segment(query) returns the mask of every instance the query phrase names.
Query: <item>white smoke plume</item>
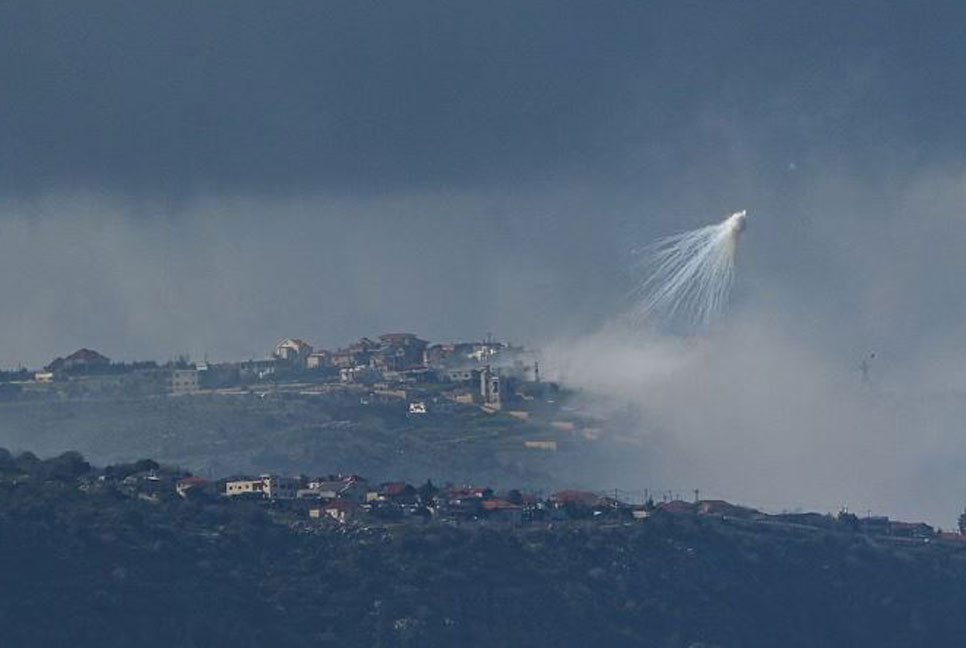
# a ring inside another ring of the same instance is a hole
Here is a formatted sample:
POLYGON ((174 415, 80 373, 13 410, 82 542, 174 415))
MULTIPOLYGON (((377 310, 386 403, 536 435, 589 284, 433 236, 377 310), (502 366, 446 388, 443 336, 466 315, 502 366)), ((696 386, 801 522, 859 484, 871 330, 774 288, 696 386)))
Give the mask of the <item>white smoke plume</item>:
POLYGON ((642 249, 640 268, 646 276, 634 292, 640 314, 668 322, 682 318, 687 325, 707 326, 722 309, 728 298, 734 279, 734 263, 737 240, 746 225, 746 211, 738 211, 720 223, 666 237, 642 249))

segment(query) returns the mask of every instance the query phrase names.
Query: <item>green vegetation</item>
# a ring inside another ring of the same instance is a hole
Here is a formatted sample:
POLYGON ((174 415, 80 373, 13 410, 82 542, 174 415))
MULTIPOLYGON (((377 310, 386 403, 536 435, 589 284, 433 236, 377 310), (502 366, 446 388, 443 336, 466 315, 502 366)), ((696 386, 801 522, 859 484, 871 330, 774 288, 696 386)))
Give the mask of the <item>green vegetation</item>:
POLYGON ((546 422, 523 422, 505 414, 486 414, 476 407, 441 402, 441 411, 410 417, 406 401, 362 404, 358 394, 300 395, 292 392, 260 396, 247 393, 231 395, 203 395, 125 399, 24 400, 0 403, 0 445, 45 455, 57 453, 66 447, 75 448, 98 463, 129 461, 146 455, 206 475, 271 472, 319 474, 349 472, 420 482, 427 479, 508 483, 537 488, 552 488, 564 475, 588 474, 589 466, 607 466, 600 453, 614 451, 600 444, 589 444, 550 427, 546 422), (559 453, 524 449, 524 439, 560 439, 559 453))
POLYGON ((46 460, 0 452, 0 644, 14 646, 263 646, 617 646, 691 647, 702 646, 868 646, 961 645, 966 637, 966 551, 959 546, 936 543, 887 544, 861 534, 790 526, 752 527, 720 518, 658 514, 642 522, 575 522, 510 526, 426 524, 361 528, 306 522, 296 524, 264 503, 201 496, 182 499, 172 495, 153 502, 127 497, 95 476, 109 472, 116 478, 155 466, 147 461, 95 473, 77 452, 46 460))

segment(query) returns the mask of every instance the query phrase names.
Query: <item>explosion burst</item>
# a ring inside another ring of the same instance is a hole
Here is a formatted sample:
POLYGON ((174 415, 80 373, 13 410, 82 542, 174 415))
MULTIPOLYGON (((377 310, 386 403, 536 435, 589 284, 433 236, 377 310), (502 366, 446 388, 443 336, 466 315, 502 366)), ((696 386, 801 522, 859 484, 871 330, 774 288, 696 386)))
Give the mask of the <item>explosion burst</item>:
POLYGON ((746 225, 746 211, 742 210, 731 215, 720 223, 663 238, 642 250, 643 259, 641 264, 645 277, 634 293, 640 313, 646 317, 669 321, 683 321, 690 325, 707 326, 720 311, 726 301, 733 282, 736 241, 746 225))

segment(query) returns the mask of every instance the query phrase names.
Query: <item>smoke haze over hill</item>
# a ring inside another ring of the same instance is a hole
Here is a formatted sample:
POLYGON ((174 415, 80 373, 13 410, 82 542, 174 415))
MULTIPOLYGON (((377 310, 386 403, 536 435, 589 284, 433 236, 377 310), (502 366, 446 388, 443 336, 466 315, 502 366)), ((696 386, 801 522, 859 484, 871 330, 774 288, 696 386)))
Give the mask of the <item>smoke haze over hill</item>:
POLYGON ((607 4, 466 3, 234 2, 205 3, 31 2, 0 6, 0 73, 6 92, 0 119, 0 286, 0 368, 40 365, 84 345, 118 359, 168 358, 182 353, 219 359, 260 357, 281 337, 295 334, 324 347, 387 330, 411 330, 434 340, 496 335, 553 351, 568 380, 642 407, 641 434, 655 440, 648 468, 678 484, 706 487, 736 497, 824 507, 853 503, 904 514, 918 511, 947 526, 964 501, 959 393, 966 389, 964 250, 966 243, 966 90, 953 75, 966 56, 959 28, 966 10, 957 3, 935 3, 931 12, 887 2, 607 4), (706 340, 643 339, 613 323, 629 306, 631 248, 670 233, 706 224, 743 207, 754 217, 740 248, 732 309, 706 340), (874 351, 869 388, 862 387, 857 363, 874 351))

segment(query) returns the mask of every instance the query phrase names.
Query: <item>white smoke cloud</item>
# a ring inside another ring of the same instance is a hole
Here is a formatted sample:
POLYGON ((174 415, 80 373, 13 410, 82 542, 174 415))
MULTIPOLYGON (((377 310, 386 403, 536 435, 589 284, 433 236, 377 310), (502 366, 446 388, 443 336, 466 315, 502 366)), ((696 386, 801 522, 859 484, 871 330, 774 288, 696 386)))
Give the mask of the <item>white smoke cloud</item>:
POLYGON ((620 325, 607 326, 591 336, 549 344, 543 358, 548 374, 582 390, 592 405, 622 411, 630 404, 636 413, 636 427, 614 433, 635 435, 641 442, 639 473, 614 476, 626 488, 666 486, 685 492, 697 487, 706 497, 722 497, 772 510, 799 509, 835 512, 842 506, 863 514, 868 511, 911 519, 924 519, 951 528, 962 502, 947 495, 964 490, 966 479, 951 457, 966 457, 966 442, 958 422, 966 409, 961 399, 952 400, 921 392, 889 391, 863 384, 857 365, 833 361, 759 315, 744 312, 706 337, 697 339, 665 339, 620 325))

